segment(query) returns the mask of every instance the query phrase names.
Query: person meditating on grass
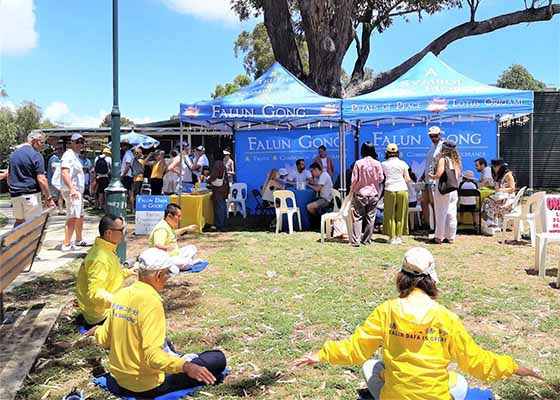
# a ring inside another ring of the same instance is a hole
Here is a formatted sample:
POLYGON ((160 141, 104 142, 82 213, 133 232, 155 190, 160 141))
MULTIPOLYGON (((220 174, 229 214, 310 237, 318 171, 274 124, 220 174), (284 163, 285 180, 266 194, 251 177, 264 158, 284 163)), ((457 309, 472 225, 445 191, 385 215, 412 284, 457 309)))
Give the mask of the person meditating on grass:
POLYGON ((203 385, 208 385, 218 383, 226 367, 226 357, 220 350, 207 351, 196 355, 181 357, 172 352, 165 351, 166 341, 166 321, 161 294, 170 275, 180 271, 173 263, 170 256, 163 250, 151 248, 144 251, 139 257, 139 280, 132 285, 121 290, 114 296, 112 311, 103 325, 94 327, 85 334, 94 337, 99 345, 109 348, 109 359, 110 373, 118 385, 118 397, 154 398, 168 393, 203 385))
POLYGON ((531 369, 519 366, 510 356, 495 354, 478 347, 466 330, 458 316, 436 302, 438 280, 433 256, 427 249, 417 247, 407 251, 396 280, 399 298, 387 301, 376 308, 361 327, 357 328, 351 338, 340 341, 327 341, 320 350, 294 362, 295 366, 312 365, 322 362, 338 365, 348 365, 363 364, 363 370, 369 391, 374 399, 427 400, 431 399, 460 400, 465 398, 468 388, 465 378, 448 370, 449 363, 454 359, 461 370, 479 379, 489 381, 507 378, 515 374, 521 376, 530 376, 540 379, 544 379, 531 369), (384 361, 370 359, 380 346, 384 361))
POLYGON ((102 217, 99 224, 99 234, 79 269, 76 286, 76 294, 81 314, 78 318, 78 322, 89 328, 94 325, 101 325, 109 315, 114 294, 124 286, 124 280, 137 271, 137 268, 128 269, 122 268, 116 252, 117 246, 123 239, 126 226, 122 218, 114 215, 109 214, 102 217))
POLYGON ((193 231, 199 228, 197 225, 190 225, 179 229, 180 222, 182 218, 182 211, 179 205, 172 203, 168 204, 164 212, 164 219, 157 224, 153 229, 149 237, 149 246, 154 247, 167 252, 172 258, 173 263, 181 269, 187 268, 191 266, 195 263, 194 257, 198 251, 195 245, 189 245, 179 248, 177 241, 177 236, 180 236, 189 231, 193 231))

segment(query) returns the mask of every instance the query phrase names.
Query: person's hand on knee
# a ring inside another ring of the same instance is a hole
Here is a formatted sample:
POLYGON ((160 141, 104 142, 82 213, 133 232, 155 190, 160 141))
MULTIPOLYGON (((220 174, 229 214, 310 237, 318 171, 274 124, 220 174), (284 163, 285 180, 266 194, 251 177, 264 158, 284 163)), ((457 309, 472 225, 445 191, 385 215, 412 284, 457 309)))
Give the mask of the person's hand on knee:
POLYGON ((207 368, 198 365, 191 362, 186 362, 183 366, 183 372, 191 378, 203 383, 207 385, 213 384, 217 381, 215 377, 207 368))

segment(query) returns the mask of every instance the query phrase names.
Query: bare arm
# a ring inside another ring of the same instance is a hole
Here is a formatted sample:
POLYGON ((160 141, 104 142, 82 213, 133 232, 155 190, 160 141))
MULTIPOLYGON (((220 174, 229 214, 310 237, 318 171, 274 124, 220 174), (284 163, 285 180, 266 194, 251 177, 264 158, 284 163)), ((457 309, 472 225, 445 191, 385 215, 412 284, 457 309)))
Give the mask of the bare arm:
POLYGON ((505 178, 506 186, 505 188, 499 188, 498 191, 506 193, 514 193, 515 191, 515 181, 511 172, 509 172, 506 176, 505 178))
POLYGON ((404 174, 404 179, 407 185, 410 181, 410 177, 407 169, 406 171, 405 169, 404 174))
POLYGON ((433 175, 429 174, 430 178, 435 179, 439 179, 443 174, 445 170, 445 160, 444 158, 440 158, 438 162, 436 173, 433 175))

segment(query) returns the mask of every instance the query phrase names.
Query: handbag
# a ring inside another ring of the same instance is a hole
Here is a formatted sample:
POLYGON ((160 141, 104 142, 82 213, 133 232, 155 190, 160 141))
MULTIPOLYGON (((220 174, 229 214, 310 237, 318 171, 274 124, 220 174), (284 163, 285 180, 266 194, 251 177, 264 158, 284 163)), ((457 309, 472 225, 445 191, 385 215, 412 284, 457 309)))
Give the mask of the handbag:
POLYGON ((442 175, 439 179, 438 184, 438 189, 440 194, 444 195, 458 190, 459 186, 457 175, 454 169, 451 168, 449 159, 446 159, 445 164, 445 169, 442 175))

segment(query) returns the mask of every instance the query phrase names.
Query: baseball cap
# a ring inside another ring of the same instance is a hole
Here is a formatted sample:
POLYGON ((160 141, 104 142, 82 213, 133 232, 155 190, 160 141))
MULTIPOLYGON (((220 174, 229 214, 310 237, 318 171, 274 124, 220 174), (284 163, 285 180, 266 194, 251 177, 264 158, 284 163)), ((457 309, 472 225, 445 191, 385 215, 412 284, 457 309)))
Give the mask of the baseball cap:
POLYGON ((178 149, 181 148, 181 147, 185 149, 186 148, 190 148, 190 144, 187 142, 179 142, 174 146, 178 149))
POLYGON ((282 176, 288 175, 288 170, 285 168, 280 168, 278 171, 279 175, 282 176))
POLYGON ((451 148, 456 148, 456 143, 454 141, 450 140, 447 140, 443 142, 442 147, 451 148))
POLYGON ((83 135, 82 135, 78 133, 74 133, 73 135, 72 133, 71 140, 72 142, 76 142, 81 139, 84 139, 83 135))
POLYGON ((225 150, 223 152, 224 155, 231 155, 231 153, 229 151, 225 150))
POLYGON ((387 145, 386 150, 386 152, 393 153, 398 152, 398 146, 396 144, 392 143, 392 144, 387 145))
POLYGON ((109 148, 105 147, 102 152, 103 154, 107 155, 111 155, 111 150, 109 148))
POLYGON ((439 135, 443 133, 443 131, 437 126, 431 126, 428 131, 428 135, 439 135))
POLYGON ((204 152, 205 150, 204 146, 201 145, 195 148, 197 149, 195 150, 199 151, 204 152))
POLYGON ((173 263, 171 258, 167 252, 160 249, 154 248, 150 248, 143 251, 138 258, 138 264, 140 269, 147 271, 155 271, 168 269, 171 274, 176 274, 180 271, 178 267, 173 263))
POLYGON ((421 247, 414 247, 407 251, 404 256, 401 268, 403 272, 417 276, 423 275, 426 276, 430 276, 437 284, 439 282, 435 267, 436 267, 435 259, 429 250, 421 247))

